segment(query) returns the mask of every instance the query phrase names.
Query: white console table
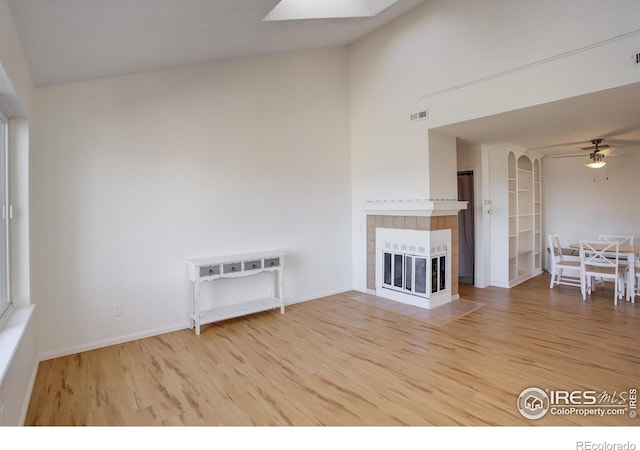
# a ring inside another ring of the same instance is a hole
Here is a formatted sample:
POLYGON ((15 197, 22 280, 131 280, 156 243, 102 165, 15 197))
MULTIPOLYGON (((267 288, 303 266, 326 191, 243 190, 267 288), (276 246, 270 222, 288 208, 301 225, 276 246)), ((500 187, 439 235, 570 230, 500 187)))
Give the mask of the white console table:
POLYGON ((190 328, 195 328, 195 333, 199 336, 201 325, 277 308, 279 308, 282 315, 285 309, 283 291, 284 252, 278 251, 253 253, 193 259, 187 261, 189 282, 190 324, 190 328), (213 308, 208 310, 201 310, 200 299, 200 283, 223 278, 237 278, 257 274, 263 272, 270 272, 270 290, 269 295, 261 298, 213 308))

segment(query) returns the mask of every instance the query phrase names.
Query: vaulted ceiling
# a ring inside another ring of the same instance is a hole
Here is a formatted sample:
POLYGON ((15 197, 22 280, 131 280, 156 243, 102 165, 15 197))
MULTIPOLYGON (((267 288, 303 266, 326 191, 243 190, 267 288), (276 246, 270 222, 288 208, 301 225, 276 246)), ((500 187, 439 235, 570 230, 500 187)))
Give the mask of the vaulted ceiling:
MULTIPOLYGON (((424 0, 401 0, 387 7, 389 0, 366 0, 369 4, 380 4, 381 11, 373 17, 264 21, 265 16, 278 4, 278 0, 16 0, 8 0, 36 87, 40 86, 100 78, 228 59, 307 49, 350 44, 368 33, 403 14, 420 4, 424 0)), ((360 0, 348 0, 357 4, 360 0)))

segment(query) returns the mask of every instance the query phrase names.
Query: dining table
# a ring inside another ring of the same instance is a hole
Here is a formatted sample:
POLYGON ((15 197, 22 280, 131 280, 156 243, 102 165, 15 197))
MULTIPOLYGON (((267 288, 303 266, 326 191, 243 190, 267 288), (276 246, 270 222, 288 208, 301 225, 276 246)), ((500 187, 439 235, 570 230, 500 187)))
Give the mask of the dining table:
MULTIPOLYGON (((636 285, 635 287, 636 279, 635 275, 636 267, 636 261, 640 253, 640 245, 624 243, 619 246, 619 256, 626 258, 628 265, 628 277, 626 293, 626 300, 635 303, 636 285)), ((580 243, 574 243, 569 245, 570 248, 580 250, 580 243)), ((597 250, 602 250, 605 244, 600 248, 595 244, 591 245, 597 250)))

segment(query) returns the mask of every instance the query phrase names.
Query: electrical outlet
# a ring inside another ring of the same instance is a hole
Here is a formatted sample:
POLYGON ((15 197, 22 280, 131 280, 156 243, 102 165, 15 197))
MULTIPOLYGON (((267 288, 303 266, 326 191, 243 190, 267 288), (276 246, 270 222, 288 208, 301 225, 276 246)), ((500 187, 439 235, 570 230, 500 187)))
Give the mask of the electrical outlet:
POLYGON ((113 317, 122 316, 122 304, 115 304, 113 308, 113 317))

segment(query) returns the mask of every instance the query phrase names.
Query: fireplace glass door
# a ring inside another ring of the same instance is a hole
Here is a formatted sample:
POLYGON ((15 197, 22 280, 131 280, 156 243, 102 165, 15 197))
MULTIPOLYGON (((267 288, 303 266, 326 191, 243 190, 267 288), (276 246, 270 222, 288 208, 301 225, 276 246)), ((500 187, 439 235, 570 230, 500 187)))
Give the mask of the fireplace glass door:
POLYGON ((410 294, 427 297, 428 288, 427 283, 427 257, 410 254, 390 252, 384 252, 383 257, 383 287, 410 294))
POLYGON ((430 257, 422 255, 408 254, 396 252, 385 251, 383 254, 383 287, 413 295, 429 298, 429 294, 435 294, 446 289, 446 255, 435 255, 430 257))

